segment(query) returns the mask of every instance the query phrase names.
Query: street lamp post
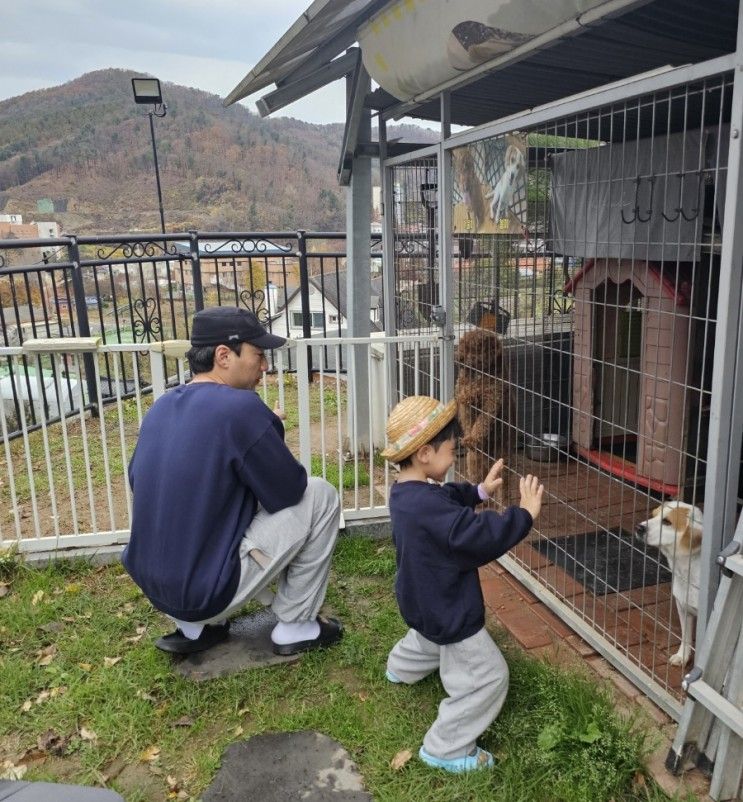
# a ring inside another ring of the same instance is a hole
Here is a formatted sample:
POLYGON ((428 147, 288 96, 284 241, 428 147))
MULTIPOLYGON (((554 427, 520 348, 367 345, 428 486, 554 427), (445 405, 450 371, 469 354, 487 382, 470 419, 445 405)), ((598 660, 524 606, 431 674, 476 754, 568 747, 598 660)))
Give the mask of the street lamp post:
POLYGON ((154 117, 164 117, 167 112, 167 107, 162 101, 162 96, 159 78, 133 77, 132 82, 135 103, 152 105, 153 109, 148 112, 152 143, 161 227, 162 233, 165 234, 165 224, 159 168, 156 145, 154 122, 154 117))

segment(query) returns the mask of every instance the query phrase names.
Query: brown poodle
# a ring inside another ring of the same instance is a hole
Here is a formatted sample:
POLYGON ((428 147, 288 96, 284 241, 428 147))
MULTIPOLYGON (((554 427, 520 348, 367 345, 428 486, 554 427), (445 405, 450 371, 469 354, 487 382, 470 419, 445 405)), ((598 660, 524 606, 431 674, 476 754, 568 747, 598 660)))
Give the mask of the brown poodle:
MULTIPOLYGON (((467 449, 465 471, 467 480, 477 484, 485 478, 494 461, 501 457, 507 458, 512 451, 511 445, 515 438, 515 428, 509 425, 512 419, 509 387, 500 337, 493 331, 477 328, 463 334, 458 344, 455 357, 458 371, 454 395, 458 405, 458 416, 464 432, 462 443, 467 449)), ((498 503, 508 499, 507 484, 507 471, 503 472, 504 485, 498 503)))

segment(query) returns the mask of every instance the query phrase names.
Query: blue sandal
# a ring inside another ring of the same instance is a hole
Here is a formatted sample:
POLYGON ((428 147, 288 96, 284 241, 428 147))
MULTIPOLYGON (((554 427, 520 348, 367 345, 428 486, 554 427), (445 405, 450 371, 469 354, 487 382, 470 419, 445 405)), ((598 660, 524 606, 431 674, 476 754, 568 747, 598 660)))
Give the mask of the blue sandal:
POLYGON ((460 773, 488 768, 492 768, 495 764, 494 756, 489 752, 477 746, 474 755, 467 755, 461 758, 445 759, 435 757, 426 752, 422 746, 419 751, 419 756, 421 760, 429 766, 442 769, 452 773, 460 773))

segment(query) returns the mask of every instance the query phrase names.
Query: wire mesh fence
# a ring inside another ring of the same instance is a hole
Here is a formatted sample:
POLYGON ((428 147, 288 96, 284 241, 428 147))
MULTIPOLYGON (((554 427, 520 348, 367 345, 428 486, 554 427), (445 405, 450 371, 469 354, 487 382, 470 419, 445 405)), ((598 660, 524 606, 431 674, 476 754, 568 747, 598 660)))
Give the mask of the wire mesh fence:
MULTIPOLYGON (((548 590, 572 616, 589 623, 634 675, 649 678, 671 704, 679 695, 683 667, 692 655, 678 655, 683 624, 693 626, 704 493, 726 180, 732 76, 727 73, 640 97, 628 98, 584 112, 452 149, 452 282, 454 289, 455 391, 465 432, 456 474, 477 483, 495 458, 505 456, 507 467, 503 503, 518 503, 518 475, 535 472, 545 482, 545 508, 529 539, 512 551, 511 560, 548 590), (638 537, 634 532, 668 499, 682 502, 678 514, 658 513, 658 537, 638 537)), ((430 324, 420 303, 422 287, 438 282, 439 257, 429 242, 416 268, 396 247, 397 331, 422 331, 430 324)), ((395 240, 421 230, 427 207, 416 192, 433 165, 421 162, 395 166, 395 240)))

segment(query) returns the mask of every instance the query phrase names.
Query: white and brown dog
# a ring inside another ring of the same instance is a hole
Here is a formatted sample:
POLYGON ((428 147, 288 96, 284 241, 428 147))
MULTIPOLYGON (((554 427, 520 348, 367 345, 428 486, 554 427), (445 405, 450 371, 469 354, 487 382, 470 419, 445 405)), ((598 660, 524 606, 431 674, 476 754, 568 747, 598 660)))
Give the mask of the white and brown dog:
POLYGON ((637 525, 635 533, 649 545, 658 548, 665 557, 672 574, 672 591, 677 607, 681 629, 681 643, 677 652, 668 659, 671 665, 685 666, 690 660, 693 649, 693 636, 698 610, 701 544, 703 519, 701 509, 680 501, 667 501, 655 509, 648 520, 637 525))

